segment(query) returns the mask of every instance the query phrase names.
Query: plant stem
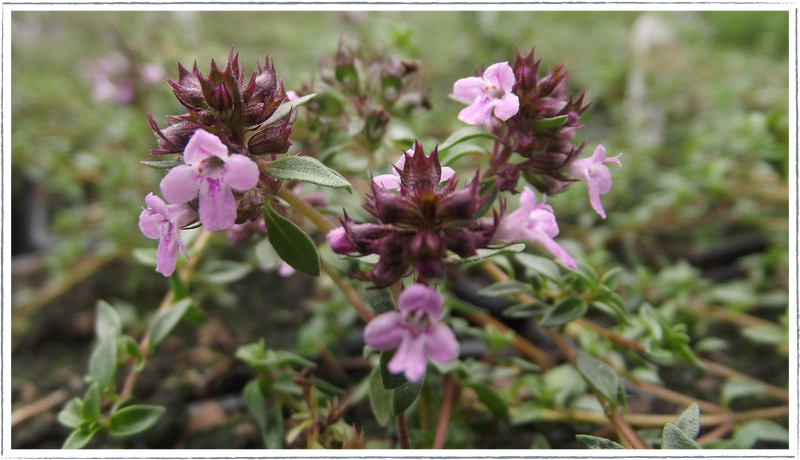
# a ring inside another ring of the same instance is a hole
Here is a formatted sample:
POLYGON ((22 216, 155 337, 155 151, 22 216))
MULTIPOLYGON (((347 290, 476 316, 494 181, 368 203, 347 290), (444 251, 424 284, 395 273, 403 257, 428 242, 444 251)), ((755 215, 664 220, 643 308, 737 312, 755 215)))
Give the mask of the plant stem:
POLYGON ((11 413, 10 422, 10 426, 13 427, 22 422, 41 413, 45 412, 56 406, 68 398, 69 394, 64 390, 58 390, 28 405, 16 409, 11 413))
POLYGON ((334 268, 322 261, 321 262, 321 267, 324 272, 329 275, 336 285, 356 310, 364 321, 367 322, 374 318, 374 315, 363 301, 355 290, 339 272, 334 268))
MULTIPOLYGON (((184 283, 188 282, 200 259, 203 251, 211 237, 212 232, 202 229, 191 247, 196 250, 196 254, 182 266, 178 268, 178 275, 184 283)), ((136 362, 132 362, 130 366, 122 391, 119 395, 119 399, 123 399, 131 394, 139 373, 136 370, 136 362)), ((174 292, 171 290, 166 293, 157 310, 156 314, 162 313, 172 306, 174 302, 174 292)), ((146 359, 149 353, 150 330, 149 327, 139 344, 139 348, 144 357, 139 359, 146 359)))
POLYGON ((277 194, 277 196, 284 200, 291 206, 301 213, 310 220, 322 231, 327 234, 336 227, 323 216, 313 207, 289 190, 282 187, 277 194))
POLYGON ((405 412, 403 412, 396 416, 397 427, 398 435, 400 443, 402 449, 410 449, 410 444, 408 430, 406 421, 405 412))
POLYGON ((455 392, 455 380, 452 374, 446 374, 444 377, 444 393, 442 406, 439 417, 435 439, 432 449, 442 449, 444 445, 450 416, 451 408, 455 392))
POLYGON ((462 312, 458 313, 469 321, 482 327, 490 325, 497 329, 502 335, 509 331, 513 332, 514 340, 511 345, 534 362, 546 369, 550 367, 552 363, 552 359, 548 353, 542 350, 526 339, 510 329, 499 321, 485 314, 462 312))

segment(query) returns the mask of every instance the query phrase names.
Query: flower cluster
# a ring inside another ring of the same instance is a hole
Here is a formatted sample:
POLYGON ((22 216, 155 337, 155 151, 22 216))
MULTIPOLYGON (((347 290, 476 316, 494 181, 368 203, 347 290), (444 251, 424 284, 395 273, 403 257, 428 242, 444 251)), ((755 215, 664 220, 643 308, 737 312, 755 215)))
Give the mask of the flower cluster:
POLYGON ((409 382, 416 382, 422 380, 426 372, 427 357, 443 364, 449 362, 458 357, 459 345, 451 328, 440 321, 443 315, 443 305, 441 297, 435 289, 416 282, 401 292, 397 300, 397 311, 383 313, 370 321, 364 331, 365 342, 375 350, 383 350, 398 349, 386 367, 391 373, 398 374, 402 373, 409 382))
POLYGON ((602 162, 619 162, 618 157, 605 159, 603 146, 599 146, 591 158, 578 159, 586 143, 576 146, 570 142, 581 125, 578 120, 591 103, 584 104, 585 93, 576 99, 566 92, 568 73, 561 64, 541 78, 538 72, 541 59, 535 61, 532 50, 523 57, 518 50, 512 67, 507 62, 494 64, 485 70, 482 77, 470 77, 459 80, 454 84, 454 96, 472 103, 460 113, 459 119, 470 124, 485 124, 496 137, 499 147, 493 153, 489 173, 494 175, 498 191, 515 190, 520 174, 543 193, 554 194, 562 192, 575 180, 582 180, 587 184, 593 208, 605 219, 599 195, 609 192, 611 184, 610 174, 602 162), (526 160, 517 164, 508 162, 514 152, 526 160))
POLYGON ((168 81, 181 104, 186 108, 187 113, 169 117, 168 126, 162 130, 148 113, 148 118, 157 137, 159 148, 150 152, 157 155, 178 154, 178 164, 170 166, 160 185, 162 195, 169 205, 151 194, 146 201, 149 207, 142 212, 140 227, 147 237, 160 239, 157 271, 167 276, 173 273, 179 247, 186 253, 177 234, 179 229, 197 220, 209 231, 229 230, 234 224, 256 219, 275 182, 260 171, 257 162, 273 159, 275 154, 286 153, 291 143, 288 138, 294 118, 291 110, 273 118, 281 104, 297 96, 285 92, 281 81, 277 79, 274 67, 267 59, 264 68, 260 65, 246 84, 243 70, 232 50, 222 71, 212 59, 210 73, 206 76, 199 72, 196 63, 191 73, 178 63, 179 81, 168 81))
POLYGON ((449 180, 439 189, 443 174, 436 148, 428 157, 417 142, 411 151, 404 153, 402 165, 394 167, 399 179, 399 194, 389 191, 383 184, 385 180, 372 180, 372 193, 364 207, 379 220, 381 224, 356 224, 345 214, 341 228, 328 233, 328 240, 335 253, 350 255, 379 254, 381 259, 365 277, 379 286, 388 286, 407 274, 412 267, 416 270, 418 282, 440 277, 449 250, 461 257, 475 256, 478 248, 488 247, 499 219, 497 214, 489 221, 477 218, 476 213, 489 199, 479 195, 478 175, 462 189, 457 190, 457 181, 449 180))

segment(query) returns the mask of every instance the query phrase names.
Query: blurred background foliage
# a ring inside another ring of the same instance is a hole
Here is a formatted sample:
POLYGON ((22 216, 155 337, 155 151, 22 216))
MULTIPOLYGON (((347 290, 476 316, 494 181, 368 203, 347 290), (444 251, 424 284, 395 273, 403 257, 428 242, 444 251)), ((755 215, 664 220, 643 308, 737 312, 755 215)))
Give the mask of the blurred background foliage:
MULTIPOLYGON (((146 81, 141 71, 129 101, 112 101, 97 93, 101 61, 125 56, 128 62, 162 67, 164 77, 177 79, 176 60, 206 72, 211 57, 222 63, 233 44, 249 74, 268 52, 287 90, 318 77, 320 55, 332 56, 343 34, 368 49, 422 62, 421 81, 435 109, 412 120, 411 129, 422 139, 439 143, 462 125, 455 117, 462 106, 448 98, 455 80, 473 74, 479 65, 513 60, 516 46, 524 53, 534 46, 545 70, 565 62, 570 70, 569 89, 594 102, 583 117, 577 140, 604 144, 610 153, 622 152, 623 169, 612 167, 613 189, 602 200, 610 218, 603 222, 591 209, 583 183, 547 200, 556 209, 563 245, 602 273, 616 266, 624 267, 623 288, 630 309, 647 300, 688 325, 693 345, 715 337, 726 344, 707 347, 737 369, 757 371, 758 377, 781 387, 788 383, 788 267, 789 17, 787 12, 430 12, 12 12, 12 153, 12 207, 13 401, 20 407, 65 384, 78 394, 90 350, 93 307, 98 297, 111 301, 134 331, 155 308, 168 283, 132 257, 133 248, 156 246, 141 235, 136 224, 145 194, 156 189, 162 173, 139 165, 157 145, 144 113, 151 113, 163 127, 166 115, 182 112, 167 83, 146 81), (738 320, 725 322, 731 311, 738 320)), ((206 309, 213 319, 194 340, 192 329, 160 358, 153 359, 163 375, 183 378, 217 358, 184 355, 205 347, 224 351, 264 336, 268 345, 318 357, 321 348, 335 361, 348 353, 341 340, 358 341, 355 315, 338 299, 318 293, 306 300, 312 280, 300 274, 288 279, 248 267, 232 282, 203 284, 206 309)), ((50 419, 14 432, 14 442, 21 447, 57 447, 65 433, 50 419)), ((214 240, 207 260, 228 259, 256 268, 253 246, 227 247, 223 237, 214 240)), ((458 431, 452 447, 501 447, 491 435, 472 440, 458 431)), ((341 197, 327 189, 332 211, 359 206, 361 196, 341 197)), ((691 391, 695 373, 659 377, 691 391)), ((235 374, 217 385, 240 392, 235 374)), ((570 447, 571 438, 550 437, 553 447, 570 447)), ((207 448, 203 440, 188 438, 184 444, 207 448)), ((710 393, 718 396, 721 381, 712 381, 710 393)), ((154 383, 143 392, 161 394, 154 383)), ((294 140, 296 152, 304 147, 302 139, 294 140)))

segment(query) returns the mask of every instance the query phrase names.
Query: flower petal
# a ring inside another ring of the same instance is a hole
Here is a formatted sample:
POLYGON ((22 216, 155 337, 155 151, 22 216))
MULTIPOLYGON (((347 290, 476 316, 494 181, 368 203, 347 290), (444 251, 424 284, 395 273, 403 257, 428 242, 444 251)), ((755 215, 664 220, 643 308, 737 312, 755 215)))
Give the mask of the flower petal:
POLYGON ((175 204, 184 203, 188 202, 197 197, 198 193, 199 185, 202 180, 198 175, 195 169, 191 166, 184 164, 175 167, 167 173, 160 183, 161 192, 168 202, 175 204))
POLYGON ((420 310, 425 312, 434 319, 438 320, 443 315, 443 306, 441 297, 436 290, 422 284, 414 283, 402 291, 398 297, 397 302, 397 309, 402 312, 412 312, 420 310))
POLYGON ((475 125, 479 125, 485 122, 490 117, 495 105, 495 101, 488 97, 482 97, 474 102, 459 113, 458 119, 468 124, 475 125))
POLYGON ((433 323, 428 332, 428 338, 426 342, 426 347, 427 355, 433 360, 443 364, 449 362, 458 357, 459 349, 459 345, 454 333, 450 327, 442 323, 433 323))
POLYGON ((145 201, 148 207, 165 217, 168 217, 169 213, 167 204, 159 197, 151 192, 145 197, 145 201))
POLYGON ((223 160, 228 157, 228 149, 217 136, 202 129, 198 129, 189 140, 183 152, 184 162, 188 164, 193 164, 197 163, 203 159, 211 156, 215 156, 223 160))
POLYGON ((517 95, 510 93, 502 97, 496 104, 494 110, 495 116, 504 121, 505 121, 518 113, 519 109, 519 99, 517 95))
POLYGON ((235 190, 244 192, 253 188, 258 184, 259 176, 259 170, 257 164, 245 155, 237 154, 233 154, 226 160, 225 171, 225 179, 230 186, 235 190))
POLYGON ((377 316, 368 323, 364 330, 364 340, 370 347, 376 350, 381 350, 392 349, 398 346, 405 333, 401 315, 395 311, 390 311, 377 316))
POLYGON ((521 192, 519 201, 520 205, 520 209, 523 209, 529 212, 533 209, 536 204, 536 198, 534 190, 530 186, 525 186, 524 190, 521 192))
POLYGON ((425 354, 427 334, 421 334, 417 336, 407 336, 400 344, 392 359, 388 362, 387 369, 392 373, 397 374, 402 372, 408 381, 414 383, 423 379, 426 371, 427 360, 425 354))
POLYGON ((573 257, 561 246, 553 239, 543 234, 535 240, 543 245, 547 249, 557 258, 564 262, 570 269, 577 269, 577 265, 573 257))
POLYGON ((232 190, 228 184, 221 180, 205 177, 200 187, 199 194, 199 217, 201 222, 206 229, 210 231, 218 231, 225 230, 233 226, 235 222, 237 214, 237 207, 234 199, 232 190))
POLYGON ((497 86, 504 94, 510 92, 515 82, 515 78, 513 70, 508 64, 508 62, 503 62, 494 64, 488 67, 484 73, 483 78, 489 84, 497 86))
POLYGON ((477 77, 466 77, 455 82, 453 92, 455 97, 458 99, 469 102, 484 94, 484 88, 486 87, 486 83, 483 78, 477 77))
POLYGON ((159 213, 152 209, 144 209, 140 215, 139 220, 139 227, 141 231, 147 238, 154 239, 158 239, 161 237, 163 225, 169 225, 168 221, 159 213))
MULTIPOLYGON (((606 218, 606 214, 603 208, 600 196, 600 191, 599 187, 595 184, 591 184, 587 183, 587 187, 590 198, 590 202, 594 210, 604 219, 606 218)), ((608 186, 610 190, 610 176, 608 186)))
POLYGON ((606 150, 604 146, 600 144, 595 150, 592 155, 591 158, 593 163, 599 163, 603 162, 605 158, 606 150))
POLYGON ((385 174, 383 175, 376 176, 373 178, 373 182, 387 189, 398 189, 401 185, 401 181, 399 177, 395 175, 391 174, 385 174))
POLYGON ((456 174, 454 169, 453 168, 447 167, 442 167, 441 174, 440 183, 446 181, 450 179, 456 174))
POLYGON ((171 225, 168 225, 169 229, 163 233, 160 239, 157 251, 157 262, 156 271, 168 278, 174 271, 176 266, 179 250, 183 245, 177 232, 173 230, 171 225))

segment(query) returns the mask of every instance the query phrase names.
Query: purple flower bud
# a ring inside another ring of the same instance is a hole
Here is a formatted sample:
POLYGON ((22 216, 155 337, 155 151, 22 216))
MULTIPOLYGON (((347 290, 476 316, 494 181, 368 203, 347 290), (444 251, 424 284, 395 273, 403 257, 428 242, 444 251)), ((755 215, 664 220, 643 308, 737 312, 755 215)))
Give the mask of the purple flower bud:
POLYGON ((168 79, 167 81, 172 88, 175 95, 184 106, 190 109, 199 110, 206 110, 208 106, 205 100, 198 76, 200 74, 195 61, 192 73, 187 70, 178 62, 179 79, 177 83, 168 79))
POLYGON ((277 154, 282 154, 287 152, 292 143, 289 138, 292 132, 292 128, 289 124, 290 116, 287 116, 281 124, 271 126, 261 129, 251 136, 248 142, 248 149, 250 153, 254 155, 277 154))
POLYGON ((327 234, 327 240, 332 250, 338 254, 351 254, 357 252, 357 250, 355 246, 351 244, 348 238, 347 233, 344 228, 340 227, 332 230, 327 234))

